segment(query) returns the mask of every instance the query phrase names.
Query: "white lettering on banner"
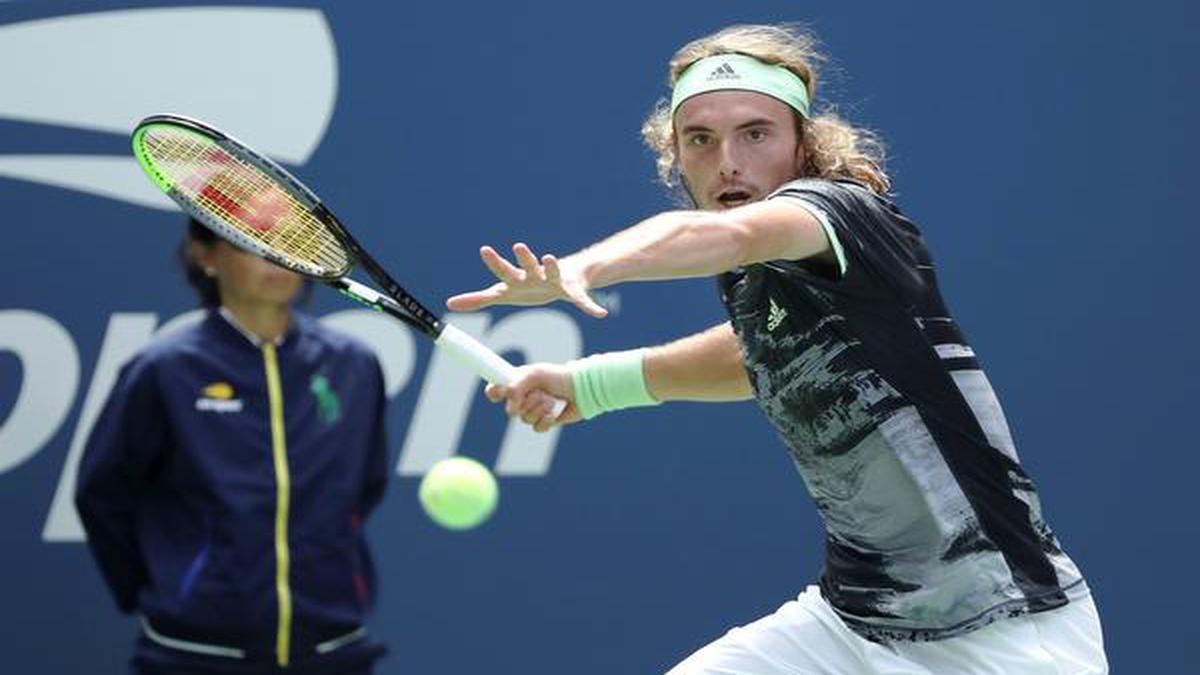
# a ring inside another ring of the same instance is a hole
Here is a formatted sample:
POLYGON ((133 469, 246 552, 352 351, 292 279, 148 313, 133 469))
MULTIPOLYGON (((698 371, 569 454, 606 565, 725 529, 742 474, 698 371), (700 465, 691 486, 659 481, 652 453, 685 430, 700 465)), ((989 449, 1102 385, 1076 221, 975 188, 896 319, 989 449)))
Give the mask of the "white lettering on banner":
POLYGON ((55 319, 27 310, 0 310, 0 351, 14 352, 22 366, 23 374, 18 395, 10 413, 0 426, 0 473, 10 470, 34 455, 56 432, 71 408, 80 375, 80 364, 77 349, 68 332, 55 319))
MULTIPOLYGON (((66 419, 79 388, 80 363, 74 340, 54 319, 30 310, 0 310, 0 350, 13 352, 21 363, 22 374, 17 401, 0 431, 0 475, 40 452, 66 419)), ((83 541, 84 535, 73 502, 78 466, 86 441, 123 364, 153 339, 187 326, 202 317, 204 312, 194 309, 159 325, 155 313, 114 313, 110 317, 42 533, 46 542, 83 541)), ((438 349, 434 352, 398 462, 397 473, 418 476, 437 460, 454 454, 481 384, 474 375, 438 349)), ((582 337, 576 322, 557 310, 535 309, 515 312, 489 328, 490 318, 485 314, 453 315, 448 320, 499 352, 519 352, 529 361, 565 361, 581 356, 582 337)), ((378 353, 389 398, 407 387, 415 369, 417 349, 412 333, 400 323, 370 310, 355 309, 331 313, 321 321, 358 337, 378 353)), ((558 437, 558 430, 539 435, 516 420, 508 422, 494 469, 498 475, 541 476, 549 471, 558 437)))

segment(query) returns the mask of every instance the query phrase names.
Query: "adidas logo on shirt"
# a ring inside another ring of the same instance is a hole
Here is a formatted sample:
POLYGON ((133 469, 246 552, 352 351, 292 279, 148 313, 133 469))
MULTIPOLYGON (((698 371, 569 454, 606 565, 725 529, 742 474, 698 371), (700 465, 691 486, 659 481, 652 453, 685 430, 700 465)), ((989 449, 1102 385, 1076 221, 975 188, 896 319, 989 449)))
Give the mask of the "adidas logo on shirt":
POLYGON ((724 62, 710 73, 706 81, 711 81, 729 79, 740 79, 740 75, 726 62, 724 62))
POLYGON ((788 315, 787 310, 777 305, 773 299, 769 299, 769 312, 767 324, 767 328, 769 332, 773 332, 783 321, 788 315))
POLYGON ((216 382, 206 386, 202 389, 201 396, 195 400, 195 410, 222 413, 230 413, 241 412, 243 408, 243 400, 234 397, 234 389, 228 382, 216 382))

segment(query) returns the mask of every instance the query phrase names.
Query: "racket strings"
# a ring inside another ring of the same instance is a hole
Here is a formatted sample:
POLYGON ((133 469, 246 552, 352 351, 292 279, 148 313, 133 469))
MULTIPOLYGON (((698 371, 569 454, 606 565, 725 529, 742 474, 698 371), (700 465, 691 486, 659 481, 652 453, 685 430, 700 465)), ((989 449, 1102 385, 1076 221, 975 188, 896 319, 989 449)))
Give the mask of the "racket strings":
POLYGON ((349 265, 347 252, 324 223, 313 215, 311 210, 260 168, 233 155, 207 138, 171 127, 147 130, 143 137, 144 148, 159 170, 182 196, 209 213, 236 233, 254 241, 290 263, 300 263, 323 276, 334 276, 344 272, 349 265))

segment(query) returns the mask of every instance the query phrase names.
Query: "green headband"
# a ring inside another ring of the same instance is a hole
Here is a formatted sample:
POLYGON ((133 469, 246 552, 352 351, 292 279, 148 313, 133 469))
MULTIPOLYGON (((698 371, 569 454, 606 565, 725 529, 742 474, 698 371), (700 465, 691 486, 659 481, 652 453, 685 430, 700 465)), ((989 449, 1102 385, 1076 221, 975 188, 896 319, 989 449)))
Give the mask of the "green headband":
POLYGON ((731 53, 706 57, 691 64, 677 79, 672 96, 671 111, 672 117, 684 101, 699 94, 715 91, 732 90, 742 90, 760 93, 773 97, 790 106, 806 119, 809 115, 809 103, 806 85, 795 73, 781 66, 767 64, 753 57, 731 53))

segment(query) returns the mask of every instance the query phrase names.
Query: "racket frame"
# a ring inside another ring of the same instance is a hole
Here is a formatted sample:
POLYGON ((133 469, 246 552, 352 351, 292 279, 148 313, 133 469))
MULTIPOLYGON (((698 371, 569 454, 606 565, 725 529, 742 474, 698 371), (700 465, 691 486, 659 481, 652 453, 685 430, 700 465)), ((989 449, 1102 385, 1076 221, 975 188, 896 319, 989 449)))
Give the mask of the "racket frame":
POLYGON ((187 213, 232 244, 287 269, 322 282, 364 305, 389 314, 420 330, 436 341, 445 329, 445 324, 406 290, 365 250, 327 206, 306 186, 280 165, 227 134, 198 120, 177 114, 156 114, 143 119, 135 128, 132 138, 133 150, 137 160, 151 180, 187 213), (255 239, 223 223, 209 211, 198 206, 190 199, 182 195, 158 169, 145 151, 142 136, 152 125, 171 125, 207 138, 236 158, 257 168, 273 178, 313 216, 324 224, 347 252, 347 263, 343 269, 323 272, 287 257, 281 256, 255 239), (346 276, 356 264, 361 265, 372 279, 383 288, 381 293, 346 276))
MULTIPOLYGON (((132 141, 135 156, 147 175, 186 212, 231 244, 287 269, 327 284, 355 301, 399 319, 430 337, 438 347, 490 382, 509 385, 515 378, 516 368, 474 337, 443 321, 404 289, 358 242, 340 221, 308 187, 277 163, 223 132, 195 119, 175 114, 157 114, 143 119, 135 128, 132 141), (342 269, 324 271, 277 254, 269 247, 223 222, 176 189, 168 178, 160 173, 143 148, 142 138, 148 127, 156 124, 167 124, 207 138, 236 158, 254 166, 273 178, 325 226, 346 251, 346 263, 342 269), (384 289, 382 293, 346 276, 357 263, 384 289)), ((566 401, 555 400, 553 413, 556 417, 565 407, 566 401)))

